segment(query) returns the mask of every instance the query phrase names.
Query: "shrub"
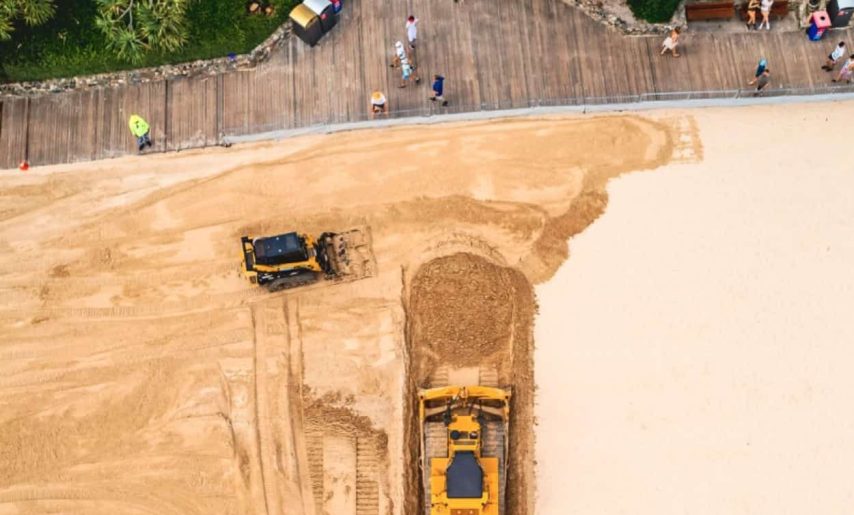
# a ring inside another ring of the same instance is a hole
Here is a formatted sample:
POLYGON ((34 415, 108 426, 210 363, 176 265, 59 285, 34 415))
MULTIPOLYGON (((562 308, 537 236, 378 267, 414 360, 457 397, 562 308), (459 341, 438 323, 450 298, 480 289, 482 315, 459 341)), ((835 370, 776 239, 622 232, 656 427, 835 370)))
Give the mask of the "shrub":
POLYGON ((636 17, 652 23, 664 23, 670 21, 679 3, 679 0, 628 0, 629 6, 636 17))
POLYGON ((50 19, 55 13, 55 8, 53 0, 0 0, 0 40, 7 40, 11 38, 11 34, 14 30, 14 23, 17 19, 23 21, 26 25, 35 26, 43 23, 50 19))
POLYGON ((287 19, 290 9, 299 0, 270 0, 276 9, 274 16, 247 15, 245 0, 193 0, 188 6, 185 14, 187 39, 183 46, 173 51, 150 48, 135 62, 122 57, 109 48, 105 35, 97 28, 98 4, 93 0, 55 0, 57 16, 38 26, 29 26, 24 23, 17 24, 10 40, 0 42, 0 81, 7 82, 34 80, 84 75, 190 61, 224 56, 230 53, 245 53, 259 44, 287 19))

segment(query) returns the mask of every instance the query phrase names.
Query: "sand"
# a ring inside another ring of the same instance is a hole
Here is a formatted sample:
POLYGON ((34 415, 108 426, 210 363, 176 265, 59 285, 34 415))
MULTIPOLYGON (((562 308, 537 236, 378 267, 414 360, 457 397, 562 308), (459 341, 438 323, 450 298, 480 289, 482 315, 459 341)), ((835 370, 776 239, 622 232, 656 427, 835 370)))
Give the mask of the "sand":
MULTIPOLYGON (((688 349, 684 333, 667 340, 610 339, 613 349, 576 333, 577 315, 615 331, 631 313, 603 302, 609 288, 562 286, 566 269, 578 262, 575 246, 619 209, 632 209, 633 234, 617 234, 636 254, 651 255, 644 229, 661 228, 697 204, 696 199, 678 195, 610 203, 606 186, 657 180, 656 176, 701 177, 701 169, 745 162, 756 144, 746 139, 730 141, 731 125, 769 112, 746 109, 741 111, 656 112, 634 115, 549 117, 372 130, 192 152, 128 158, 0 174, 0 513, 186 513, 330 515, 417 514, 422 505, 413 404, 418 387, 471 381, 513 388, 507 514, 608 512, 594 503, 623 502, 642 485, 619 469, 609 450, 645 448, 626 426, 600 433, 602 410, 578 422, 583 406, 617 406, 650 381, 597 383, 610 368, 594 357, 618 357, 630 369, 644 349, 662 349, 666 340, 688 349), (372 236, 375 273, 358 281, 331 283, 271 294, 241 278, 239 237, 300 230, 315 234, 363 226, 372 236), (637 211, 658 213, 676 208, 654 225, 643 225, 637 211), (698 122, 709 145, 699 142, 698 122)), ((657 423, 648 422, 646 409, 631 412, 661 439, 688 410, 659 389, 657 423)), ((648 279, 658 263, 633 270, 623 258, 628 248, 588 256, 582 275, 629 270, 648 279)), ((742 448, 702 447, 684 437, 684 469, 718 449, 738 454, 742 448)), ((694 231, 727 238, 720 209, 694 231)), ((789 107, 774 122, 776 132, 803 124, 789 107)), ((655 350, 656 368, 680 370, 663 350, 655 350)), ((717 248, 744 248, 744 240, 725 246, 708 236, 707 257, 717 248)), ((678 243, 688 236, 657 243, 657 248, 685 251, 678 243)), ((738 388, 760 375, 745 364, 738 388)), ((751 203, 745 215, 776 223, 751 203)), ((641 322, 656 326, 661 309, 647 312, 641 322)), ((696 488, 680 492, 689 508, 695 500, 696 488)), ((748 189, 727 191, 744 206, 748 189)), ((706 330, 735 324, 706 319, 706 330)), ((659 453, 630 463, 653 464, 659 453)), ((824 394, 818 383, 811 383, 814 399, 824 394)), ((820 105, 802 109, 817 118, 820 105)), ((691 294, 690 281, 674 285, 691 294)), ((691 484, 714 485, 714 476, 691 484)), ((776 180, 770 169, 755 174, 776 180)), ((683 403, 691 391, 682 384, 683 403)))
POLYGON ((610 201, 605 214, 571 242, 571 255, 551 281, 536 288, 540 309, 536 324, 537 514, 848 514, 854 504, 851 476, 854 389, 851 308, 854 304, 854 217, 852 165, 844 157, 849 140, 845 127, 854 111, 853 104, 691 110, 700 132, 704 157, 701 163, 666 166, 652 173, 623 176, 607 185, 610 201))
POLYGON ((675 157, 691 160, 697 147, 689 120, 661 115, 530 119, 365 131, 177 154, 148 156, 0 174, 0 406, 0 513, 167 513, 406 514, 417 512, 421 496, 412 410, 416 389, 440 381, 480 380, 515 388, 508 513, 533 514, 533 283, 551 276, 566 256, 565 240, 602 213, 606 178, 634 170, 654 168, 675 157), (362 280, 270 294, 241 278, 239 237, 299 229, 313 234, 364 226, 372 235, 376 274, 362 280), (456 333, 479 345, 462 352, 452 344, 456 333), (617 142, 626 152, 611 152, 617 142))

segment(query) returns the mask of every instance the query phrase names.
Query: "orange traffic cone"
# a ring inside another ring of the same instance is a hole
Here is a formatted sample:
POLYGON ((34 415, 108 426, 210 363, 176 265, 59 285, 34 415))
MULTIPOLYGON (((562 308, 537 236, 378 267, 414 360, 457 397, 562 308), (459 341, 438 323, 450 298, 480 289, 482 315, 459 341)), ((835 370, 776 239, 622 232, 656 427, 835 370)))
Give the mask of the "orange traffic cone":
POLYGON ((29 168, 29 164, 27 160, 22 160, 19 165, 19 169, 22 171, 27 171, 29 168))

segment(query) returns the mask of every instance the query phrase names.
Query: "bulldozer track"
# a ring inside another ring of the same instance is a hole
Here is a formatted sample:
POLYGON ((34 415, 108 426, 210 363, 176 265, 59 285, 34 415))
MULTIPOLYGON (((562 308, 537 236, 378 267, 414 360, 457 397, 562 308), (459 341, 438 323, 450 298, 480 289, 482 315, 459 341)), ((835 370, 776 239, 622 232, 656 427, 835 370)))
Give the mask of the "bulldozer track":
POLYGON ((505 495, 506 489, 506 448, 507 436, 505 433, 505 427, 503 422, 493 421, 487 421, 482 427, 482 455, 488 457, 494 457, 498 458, 499 468, 499 515, 505 515, 506 499, 505 495))
POLYGON ((357 441, 356 458, 356 515, 379 515, 380 494, 377 476, 380 466, 375 442, 373 438, 359 437, 357 441))
POLYGON ((429 478, 430 474, 430 459, 435 458, 447 458, 448 440, 446 426, 441 422, 426 422, 423 426, 423 445, 424 455, 422 458, 422 477, 424 496, 424 511, 425 515, 431 515, 431 490, 429 478))

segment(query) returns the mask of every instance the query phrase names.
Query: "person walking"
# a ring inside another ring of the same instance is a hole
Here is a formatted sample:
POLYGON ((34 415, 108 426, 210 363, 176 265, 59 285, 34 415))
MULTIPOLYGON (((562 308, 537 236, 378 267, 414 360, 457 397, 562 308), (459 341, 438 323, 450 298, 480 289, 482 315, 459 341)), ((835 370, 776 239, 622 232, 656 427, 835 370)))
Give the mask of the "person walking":
POLYGON ((843 64, 839 72, 836 77, 832 79, 832 82, 842 82, 843 80, 849 83, 851 82, 852 74, 854 74, 854 54, 851 54, 847 60, 843 64))
POLYGON ((137 141, 138 150, 140 153, 144 150, 145 146, 152 147, 152 142, 150 136, 150 126, 142 117, 136 114, 132 114, 129 119, 129 127, 131 132, 137 141))
POLYGON ((400 88, 405 88, 410 80, 414 79, 415 83, 419 84, 421 80, 413 66, 412 66, 405 48, 401 41, 397 41, 395 44, 396 55, 391 66, 394 68, 399 66, 401 69, 401 81, 400 88))
POLYGON ((835 67, 838 60, 842 58, 845 52, 845 42, 841 41, 828 56, 826 63, 821 68, 829 72, 833 71, 835 67))
POLYGON ((662 49, 659 55, 664 55, 666 52, 671 51, 673 57, 681 57, 677 50, 677 47, 680 34, 680 30, 677 26, 671 30, 671 31, 668 37, 663 41, 662 45, 662 49))
POLYGON ((754 74, 754 78, 747 85, 752 85, 756 83, 758 79, 763 73, 767 67, 767 62, 765 58, 760 58, 756 70, 754 74))
POLYGON ((760 0, 760 12, 762 16, 762 21, 760 22, 759 29, 761 30, 764 25, 766 30, 770 30, 770 14, 772 6, 773 6, 774 0, 760 0))
POLYGON ((756 89, 753 96, 759 96, 762 94, 762 90, 767 86, 770 80, 770 70, 767 68, 765 68, 762 73, 751 82, 751 84, 756 84, 756 89))
POLYGON ((760 6, 760 0, 748 0, 747 11, 748 18, 747 23, 747 30, 756 29, 756 13, 760 6))
POLYGON ((417 25, 419 21, 415 16, 411 15, 407 19, 406 25, 405 25, 409 46, 411 50, 415 50, 416 46, 417 34, 417 25))
POLYGON ((411 59, 413 67, 417 66, 416 46, 417 34, 417 25, 419 20, 415 16, 411 15, 408 18, 405 26, 411 59))
POLYGON ((377 90, 372 93, 371 98, 371 111, 372 119, 379 115, 386 115, 388 111, 387 110, 387 100, 384 94, 381 91, 377 90))
POLYGON ((439 101, 443 107, 448 106, 448 101, 444 97, 444 77, 440 75, 436 74, 433 78, 433 82, 432 89, 433 95, 429 99, 434 102, 439 101))

